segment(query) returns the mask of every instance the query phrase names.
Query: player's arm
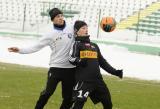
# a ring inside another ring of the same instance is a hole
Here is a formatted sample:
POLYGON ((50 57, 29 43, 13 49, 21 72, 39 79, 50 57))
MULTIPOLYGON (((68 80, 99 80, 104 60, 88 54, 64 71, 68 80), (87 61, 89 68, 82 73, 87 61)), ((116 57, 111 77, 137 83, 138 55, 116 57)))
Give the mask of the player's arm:
POLYGON ((80 59, 80 43, 76 41, 75 41, 70 50, 69 57, 69 61, 72 65, 85 67, 87 63, 87 61, 83 59, 80 59))
POLYGON ((104 58, 101 53, 99 48, 96 44, 98 51, 98 59, 100 67, 109 73, 113 75, 117 76, 121 78, 123 77, 123 71, 121 70, 117 70, 110 65, 104 58))
POLYGON ((44 47, 50 44, 51 39, 47 37, 42 37, 37 43, 31 46, 29 46, 24 48, 16 47, 12 47, 8 48, 9 53, 10 52, 13 52, 22 54, 26 54, 33 53, 38 51, 44 47))

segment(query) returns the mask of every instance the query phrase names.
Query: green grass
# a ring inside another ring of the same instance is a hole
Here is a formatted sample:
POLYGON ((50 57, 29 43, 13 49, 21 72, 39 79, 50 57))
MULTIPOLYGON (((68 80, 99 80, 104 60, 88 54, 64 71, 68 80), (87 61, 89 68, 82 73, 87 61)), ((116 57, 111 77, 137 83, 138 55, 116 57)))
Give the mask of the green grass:
POLYGON ((18 37, 16 36, 21 37, 27 36, 25 37, 30 36, 31 36, 34 37, 32 36, 36 37, 40 37, 41 35, 34 33, 36 34, 32 33, 28 33, 20 32, 15 33, 17 32, 0 32, 0 34, 1 34, 5 36, 6 35, 14 36, 18 37))
MULTIPOLYGON (((40 93, 43 89, 45 87, 47 75, 46 73, 48 69, 35 67, 26 66, 11 64, 0 63, 0 109, 33 109, 37 99, 38 99, 40 93)), ((113 104, 113 109, 159 109, 160 103, 160 82, 152 81, 147 81, 128 78, 125 78, 122 80, 112 76, 104 76, 104 79, 111 92, 113 104)), ((60 84, 59 84, 56 91, 49 100, 49 101, 46 106, 45 109, 58 109, 59 106, 62 99, 61 98, 61 88, 60 84)), ((102 108, 101 104, 97 104, 95 107, 89 98, 87 102, 85 105, 84 109, 102 109, 102 108)))

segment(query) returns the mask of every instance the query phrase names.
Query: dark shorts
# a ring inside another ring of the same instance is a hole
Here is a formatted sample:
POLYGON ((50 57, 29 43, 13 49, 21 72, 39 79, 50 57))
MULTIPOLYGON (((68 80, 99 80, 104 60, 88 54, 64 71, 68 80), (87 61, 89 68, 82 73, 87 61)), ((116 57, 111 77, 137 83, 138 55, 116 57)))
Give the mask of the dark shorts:
POLYGON ((56 89, 57 86, 60 81, 62 85, 62 95, 63 99, 60 109, 69 109, 72 105, 73 104, 72 99, 72 92, 75 80, 74 78, 75 76, 74 77, 75 72, 75 68, 57 68, 51 67, 48 72, 47 82, 46 84, 46 88, 42 91, 35 107, 35 109, 43 109, 43 108, 52 94, 53 94, 56 89))
POLYGON ((103 80, 95 80, 97 81, 89 82, 85 82, 81 81, 77 82, 74 88, 73 95, 73 100, 76 101, 74 100, 86 101, 88 97, 89 96, 95 105, 96 104, 100 102, 102 102, 102 101, 107 99, 108 102, 108 99, 111 103, 111 98, 110 93, 106 85, 103 80))
POLYGON ((53 67, 49 69, 48 74, 47 82, 45 90, 46 93, 52 94, 55 90, 59 82, 61 82, 62 86, 62 96, 65 100, 66 97, 66 99, 68 98, 72 98, 72 91, 74 84, 75 80, 74 82, 74 78, 75 68, 55 68, 53 67))

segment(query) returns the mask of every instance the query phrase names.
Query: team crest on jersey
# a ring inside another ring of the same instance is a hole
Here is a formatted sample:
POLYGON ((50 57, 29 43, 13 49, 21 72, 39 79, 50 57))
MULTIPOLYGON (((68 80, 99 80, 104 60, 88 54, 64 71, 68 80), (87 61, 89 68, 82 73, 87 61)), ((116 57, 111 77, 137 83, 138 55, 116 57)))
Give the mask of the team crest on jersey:
POLYGON ((72 39, 70 38, 72 38, 72 34, 70 32, 68 35, 68 38, 72 39))
POLYGON ((93 51, 86 50, 84 51, 80 51, 80 58, 97 58, 97 52, 93 51))

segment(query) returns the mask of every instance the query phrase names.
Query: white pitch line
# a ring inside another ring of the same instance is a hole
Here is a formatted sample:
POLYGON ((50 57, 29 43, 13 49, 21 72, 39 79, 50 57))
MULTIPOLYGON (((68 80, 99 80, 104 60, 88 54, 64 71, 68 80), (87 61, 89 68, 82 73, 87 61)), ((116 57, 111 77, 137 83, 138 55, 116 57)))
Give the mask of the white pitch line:
POLYGON ((131 82, 126 82, 128 83, 132 83, 140 85, 144 85, 153 86, 160 86, 160 84, 151 84, 143 83, 131 82))
POLYGON ((11 96, 0 96, 0 98, 9 98, 11 96))
MULTIPOLYGON (((160 86, 160 82, 157 82, 157 84, 146 83, 142 83, 131 81, 133 82, 127 82, 127 80, 118 80, 121 81, 125 81, 127 83, 135 84, 142 85, 155 86, 160 86), (158 83, 159 83, 159 84, 158 85, 158 83)), ((155 81, 155 83, 156 83, 156 82, 155 81)))

